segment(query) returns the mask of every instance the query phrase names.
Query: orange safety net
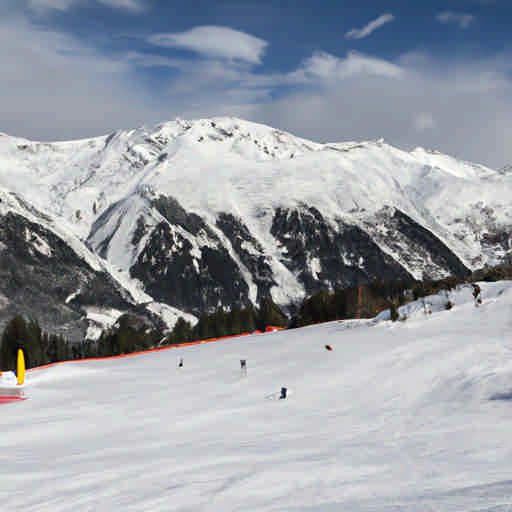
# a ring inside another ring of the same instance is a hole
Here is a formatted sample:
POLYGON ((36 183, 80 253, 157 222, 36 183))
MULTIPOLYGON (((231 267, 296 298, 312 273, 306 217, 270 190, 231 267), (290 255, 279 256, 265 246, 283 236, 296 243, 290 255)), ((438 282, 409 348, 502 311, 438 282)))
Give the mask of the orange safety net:
MULTIPOLYGON (((183 347, 214 342, 241 337, 253 334, 261 334, 261 331, 254 331, 221 337, 182 343, 174 345, 170 345, 151 349, 118 355, 68 360, 55 362, 40 366, 28 369, 26 370, 29 372, 54 366, 60 364, 78 362, 100 360, 117 359, 166 350, 183 347)), ((282 328, 275 327, 271 330, 281 330, 282 328)), ((269 332, 269 327, 267 327, 266 332, 269 332)))

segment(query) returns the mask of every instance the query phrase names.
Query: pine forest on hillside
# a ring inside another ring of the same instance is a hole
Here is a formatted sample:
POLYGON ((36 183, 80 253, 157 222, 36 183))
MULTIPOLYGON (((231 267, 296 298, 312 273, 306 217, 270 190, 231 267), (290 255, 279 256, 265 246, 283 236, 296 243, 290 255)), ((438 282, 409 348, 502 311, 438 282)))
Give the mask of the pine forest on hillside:
MULTIPOLYGON (((128 314, 121 316, 112 328, 102 333, 98 340, 77 341, 44 332, 35 320, 27 321, 19 314, 9 322, 2 335, 0 349, 0 368, 14 368, 18 348, 22 348, 26 354, 27 368, 36 367, 49 363, 71 359, 86 359, 92 357, 104 357, 141 351, 159 347, 259 331, 264 331, 269 326, 293 328, 330 321, 374 317, 383 310, 389 309, 391 320, 399 320, 397 308, 411 301, 444 291, 448 292, 463 284, 479 281, 495 281, 512 278, 512 266, 500 266, 475 272, 468 278, 447 278, 437 281, 401 281, 387 282, 375 281, 369 284, 331 291, 323 291, 306 299, 288 316, 270 299, 263 299, 258 309, 251 306, 241 309, 235 308, 230 311, 220 310, 213 314, 201 316, 195 325, 180 317, 171 331, 165 334, 162 330, 149 329, 144 320, 128 314)), ((449 310, 452 306, 447 298, 445 306, 449 310)))

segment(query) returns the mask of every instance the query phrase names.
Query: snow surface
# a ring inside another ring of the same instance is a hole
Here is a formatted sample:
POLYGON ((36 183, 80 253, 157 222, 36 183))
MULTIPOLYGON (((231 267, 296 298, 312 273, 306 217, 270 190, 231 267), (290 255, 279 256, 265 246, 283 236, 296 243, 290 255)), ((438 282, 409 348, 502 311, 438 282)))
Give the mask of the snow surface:
POLYGON ((113 308, 109 308, 89 306, 85 308, 87 321, 88 320, 89 325, 85 337, 88 340, 98 340, 104 330, 113 326, 117 320, 124 312, 113 308))
POLYGON ((6 390, 16 389, 20 387, 17 384, 17 377, 13 371, 3 371, 0 375, 0 395, 2 395, 2 392, 6 390))
POLYGON ((67 512, 90 511, 285 511, 289 512, 388 511, 508 511, 512 506, 512 351, 510 313, 512 305, 512 282, 481 283, 483 304, 475 308, 470 286, 408 305, 399 312, 410 316, 405 322, 385 322, 386 312, 374 320, 336 322, 289 331, 258 335, 113 360, 73 362, 28 373, 25 388, 26 401, 0 406, 0 501, 2 510, 67 512), (239 359, 247 359, 248 377, 241 377, 239 359), (277 400, 282 386, 290 390, 287 400, 277 400), (443 309, 448 298, 455 304, 450 311, 443 309), (177 358, 184 357, 184 368, 177 368, 177 358), (432 313, 425 312, 423 302, 429 303, 432 313))
POLYGON ((146 304, 146 309, 158 315, 163 321, 166 325, 169 331, 173 328, 175 324, 180 317, 187 321, 192 325, 195 325, 198 321, 196 317, 192 315, 183 312, 164 303, 154 302, 146 304))

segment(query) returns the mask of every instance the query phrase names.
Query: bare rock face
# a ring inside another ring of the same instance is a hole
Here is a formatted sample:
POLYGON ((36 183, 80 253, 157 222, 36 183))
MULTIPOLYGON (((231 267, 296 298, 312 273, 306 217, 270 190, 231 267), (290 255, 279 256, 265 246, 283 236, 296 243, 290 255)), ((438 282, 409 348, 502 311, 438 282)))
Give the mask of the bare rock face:
POLYGON ((366 283, 377 278, 384 280, 397 279, 412 279, 410 274, 375 244, 367 234, 355 225, 349 225, 338 219, 334 226, 326 221, 317 208, 304 206, 293 210, 277 209, 274 216, 271 232, 281 243, 285 250, 282 256, 282 261, 290 270, 296 274, 308 293, 312 294, 322 289, 357 285, 366 283))
POLYGON ((206 232, 202 233, 208 243, 201 246, 198 253, 194 251, 191 243, 178 232, 172 230, 168 224, 162 222, 153 231, 146 245, 130 270, 131 275, 144 283, 146 291, 156 300, 170 304, 177 308, 196 314, 203 312, 212 312, 221 307, 241 306, 248 303, 248 288, 237 265, 216 237, 207 236, 206 232))
POLYGON ((229 213, 221 213, 217 220, 217 225, 228 239, 240 261, 249 271, 253 281, 257 287, 257 300, 259 301, 264 297, 269 297, 272 287, 276 285, 270 264, 270 257, 266 253, 260 242, 252 235, 244 224, 242 220, 229 213))
POLYGON ((397 262, 414 272, 416 278, 439 279, 450 275, 463 276, 468 274, 469 270, 455 253, 437 236, 431 231, 417 222, 400 210, 395 208, 384 208, 368 221, 364 225, 376 242, 380 245, 387 248, 397 262))
MULTIPOLYGON (((194 212, 187 212, 175 198, 161 195, 155 200, 147 200, 148 217, 138 216, 131 233, 121 233, 125 212, 118 217, 115 203, 98 218, 91 233, 96 233, 110 223, 114 228, 95 248, 103 256, 108 255, 114 237, 122 236, 134 258, 129 270, 130 276, 141 284, 146 294, 154 301, 197 316, 223 308, 241 307, 269 296, 279 287, 278 269, 283 267, 307 295, 326 289, 364 284, 373 280, 412 279, 409 269, 421 269, 423 277, 442 277, 446 275, 465 275, 470 271, 453 252, 433 233, 397 209, 380 211, 378 219, 379 234, 340 219, 327 219, 317 208, 303 204, 290 208, 279 207, 269 214, 273 248, 268 247, 240 218, 228 212, 221 212, 213 225, 194 212)), ((42 327, 74 339, 82 339, 88 328, 87 310, 91 308, 137 314, 154 323, 156 319, 123 288, 108 272, 94 269, 54 232, 18 213, 8 212, 0 218, 0 328, 17 313, 38 319, 42 327)), ((501 232, 488 241, 508 247, 509 238, 501 232)))
MULTIPOLYGON (((379 220, 386 234, 378 240, 395 251, 398 260, 383 250, 376 241, 378 237, 359 226, 345 222, 341 218, 327 219, 317 208, 302 204, 292 208, 279 207, 267 215, 271 218, 269 234, 273 241, 272 249, 238 217, 228 212, 219 213, 213 225, 196 213, 186 211, 175 198, 161 195, 156 199, 149 202, 148 218, 139 217, 131 237, 132 251, 137 254, 129 273, 144 285, 145 291, 155 299, 195 315, 212 312, 219 308, 239 307, 272 295, 279 283, 278 269, 281 265, 308 295, 321 290, 367 283, 375 279, 386 280, 396 279, 409 280, 413 277, 407 268, 421 268, 425 276, 464 275, 469 271, 460 260, 439 238, 399 210, 381 212, 379 220), (152 224, 149 218, 161 220, 152 224)), ((101 222, 118 226, 117 221, 102 218, 101 222)), ((102 249, 106 252, 110 249, 108 236, 102 249)), ((108 215, 116 216, 114 210, 108 215)))
POLYGON ((85 310, 88 306, 135 312, 137 309, 126 291, 121 288, 108 273, 95 270, 84 260, 64 241, 54 233, 37 223, 29 221, 21 215, 10 212, 0 217, 0 331, 15 314, 22 314, 30 318, 37 319, 43 329, 61 334, 72 340, 83 340, 88 327, 87 316, 85 310))

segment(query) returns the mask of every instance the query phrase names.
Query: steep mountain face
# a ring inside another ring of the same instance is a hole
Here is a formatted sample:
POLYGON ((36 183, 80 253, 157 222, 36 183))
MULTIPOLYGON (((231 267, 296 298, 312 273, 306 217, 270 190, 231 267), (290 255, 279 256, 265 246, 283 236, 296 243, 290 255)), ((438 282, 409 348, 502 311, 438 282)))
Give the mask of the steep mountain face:
POLYGON ((349 225, 337 218, 336 225, 330 225, 316 208, 303 205, 292 210, 277 208, 272 224, 271 233, 285 249, 281 261, 298 279, 309 295, 326 288, 343 287, 365 283, 376 278, 384 280, 397 279, 411 279, 411 275, 378 247, 371 239, 368 234, 355 225, 349 225))
POLYGON ((161 327, 162 321, 159 316, 136 301, 128 289, 114 279, 109 271, 91 254, 87 254, 87 250, 79 240, 73 240, 54 231, 51 219, 16 196, 0 190, 0 331, 13 316, 20 313, 37 320, 44 330, 61 334, 72 340, 80 340, 86 337, 94 340, 104 328, 113 324, 122 313, 131 313, 150 327, 161 327))
MULTIPOLYGON (((46 304, 59 303, 58 312, 46 313, 48 322, 66 326, 67 310, 80 300, 116 311, 134 307, 162 317, 170 327, 181 312, 197 315, 223 307, 241 306, 269 296, 284 307, 318 290, 367 282, 373 279, 443 277, 450 274, 463 275, 473 268, 512 261, 512 173, 507 170, 496 171, 421 149, 406 153, 381 142, 317 144, 262 125, 229 118, 168 122, 154 128, 123 131, 89 140, 54 143, 40 143, 0 135, 0 185, 12 206, 4 207, 0 230, 6 279, 0 282, 0 318, 25 307, 14 299, 14 287, 23 285, 23 275, 34 275, 28 287, 38 289, 35 276, 42 275, 40 289, 47 291, 46 304), (12 262, 22 260, 20 250, 37 273, 17 272, 12 262), (26 232, 35 233, 56 255, 52 261, 37 249, 42 244, 26 232), (59 237, 75 256, 57 249, 59 237), (78 288, 83 297, 65 301, 78 288), (82 265, 93 263, 93 270, 86 272, 82 265), (38 232, 36 224, 50 231, 38 232)), ((84 320, 85 304, 77 304, 76 314, 84 320)), ((28 312, 44 314, 31 305, 28 312)))
POLYGON ((433 233, 396 208, 383 208, 375 215, 365 222, 366 229, 371 232, 374 240, 388 251, 398 263, 407 268, 416 269, 421 269, 421 276, 417 270, 415 277, 426 279, 434 277, 443 277, 442 269, 453 275, 462 276, 468 272, 468 268, 454 252, 433 233), (377 225, 379 229, 372 229, 377 225))
POLYGON ((147 293, 161 301, 174 305, 179 308, 198 314, 203 311, 212 311, 223 305, 231 305, 240 306, 247 302, 248 286, 244 280, 239 268, 215 234, 202 230, 204 244, 194 252, 194 246, 183 235, 163 221, 153 230, 147 243, 130 270, 130 274, 144 283, 147 293))
POLYGON ((45 326, 57 325, 61 333, 75 338, 89 326, 78 310, 96 305, 115 310, 133 309, 107 273, 95 271, 68 246, 60 239, 39 224, 31 222, 19 215, 10 212, 0 218, 0 277, 2 288, 3 316, 12 317, 19 311, 27 310, 45 326))

